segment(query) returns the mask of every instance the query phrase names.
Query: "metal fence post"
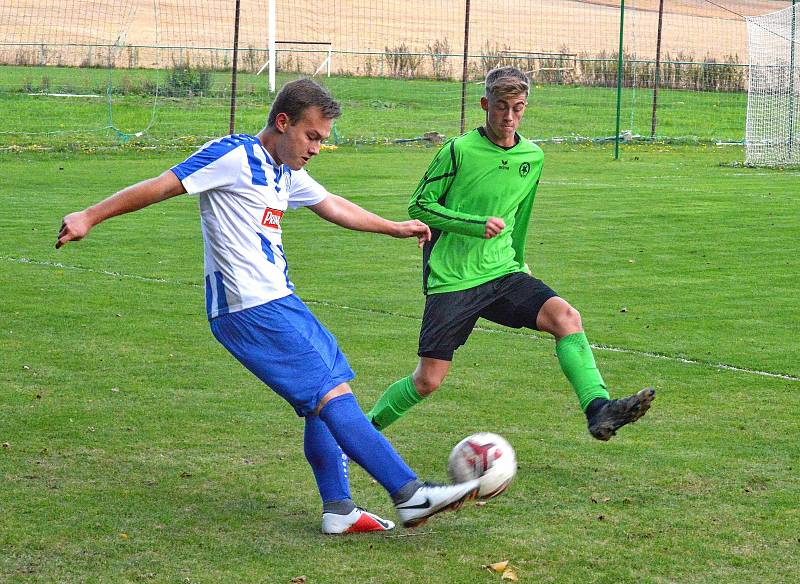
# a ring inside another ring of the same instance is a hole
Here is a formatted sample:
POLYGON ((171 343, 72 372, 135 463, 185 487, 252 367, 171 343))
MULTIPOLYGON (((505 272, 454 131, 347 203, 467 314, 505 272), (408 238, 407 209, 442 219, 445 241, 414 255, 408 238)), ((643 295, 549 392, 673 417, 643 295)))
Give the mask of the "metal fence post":
POLYGON ((231 91, 230 113, 229 128, 229 133, 233 134, 235 130, 235 120, 236 104, 237 82, 238 50, 238 43, 240 19, 240 0, 236 0, 235 9, 234 37, 233 44, 233 59, 232 68, 231 91))
POLYGON ((659 5, 659 11, 657 35, 656 60, 655 65, 655 73, 653 95, 651 130, 651 138, 654 138, 656 133, 657 117, 657 102, 660 79, 660 70, 661 50, 662 34, 663 10, 664 0, 660 0, 659 5))
POLYGON ((794 81, 795 77, 796 58, 796 31, 797 27, 796 14, 797 14, 796 1, 792 0, 791 38, 790 51, 789 86, 789 111, 788 119, 789 123, 788 150, 789 158, 791 159, 793 152, 795 137, 794 119, 796 114, 794 97, 795 85, 794 81))
POLYGON ((624 23, 625 1, 621 0, 619 34, 619 44, 617 80, 617 93, 616 116, 616 127, 615 136, 614 159, 619 159, 619 141, 620 127, 621 105, 622 87, 623 65, 623 51, 624 29, 624 23))
POLYGON ((463 57, 462 78, 461 103, 460 130, 462 135, 465 131, 465 121, 466 99, 467 88, 468 66, 469 29, 470 13, 470 0, 466 0, 465 5, 464 43, 463 57))

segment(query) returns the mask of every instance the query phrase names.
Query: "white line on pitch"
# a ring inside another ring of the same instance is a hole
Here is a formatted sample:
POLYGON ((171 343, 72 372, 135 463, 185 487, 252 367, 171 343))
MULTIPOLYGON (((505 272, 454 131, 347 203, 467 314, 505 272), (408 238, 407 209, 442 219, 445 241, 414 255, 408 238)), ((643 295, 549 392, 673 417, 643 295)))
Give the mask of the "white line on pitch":
MULTIPOLYGON (((703 366, 730 371, 798 382, 800 377, 796 376, 752 369, 730 365, 703 361, 595 343, 591 343, 591 348, 599 350, 620 353, 685 364, 703 366)), ((142 276, 98 269, 67 265, 57 262, 44 261, 21 257, 15 257, 0 255, 0 260, 15 263, 36 265, 99 274, 144 282, 186 286, 197 288, 203 288, 200 284, 142 276)), ((304 298, 304 303, 350 311, 389 316, 419 321, 419 317, 394 312, 368 308, 356 307, 329 302, 304 298)), ((475 330, 492 334, 520 336, 537 340, 543 340, 550 338, 534 334, 480 326, 476 326, 475 330)))

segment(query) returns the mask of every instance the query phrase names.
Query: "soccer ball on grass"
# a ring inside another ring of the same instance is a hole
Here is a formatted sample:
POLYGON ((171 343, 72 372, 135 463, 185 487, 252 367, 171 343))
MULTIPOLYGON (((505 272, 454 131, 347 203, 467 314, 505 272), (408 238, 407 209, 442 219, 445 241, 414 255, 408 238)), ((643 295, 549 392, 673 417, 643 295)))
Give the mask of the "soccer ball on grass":
POLYGON ((480 487, 478 495, 480 499, 489 499, 497 496, 507 489, 516 474, 517 466, 515 452, 509 443, 499 435, 488 432, 481 432, 470 435, 458 443, 451 451, 448 462, 448 469, 451 479, 455 482, 463 482, 474 479, 480 479, 480 487))

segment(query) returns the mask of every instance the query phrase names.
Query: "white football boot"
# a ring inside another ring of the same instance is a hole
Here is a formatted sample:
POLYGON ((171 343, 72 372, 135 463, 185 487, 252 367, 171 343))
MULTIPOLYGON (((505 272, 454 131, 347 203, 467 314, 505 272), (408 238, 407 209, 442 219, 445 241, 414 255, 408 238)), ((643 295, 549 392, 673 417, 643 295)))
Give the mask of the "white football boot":
POLYGON ((348 514, 344 515, 332 513, 323 513, 322 530, 323 534, 346 534, 379 531, 385 531, 393 529, 395 525, 393 522, 382 518, 361 508, 357 507, 348 514))
POLYGON ((429 517, 443 511, 460 509, 464 502, 477 497, 480 485, 478 478, 462 483, 447 485, 442 485, 431 483, 423 483, 408 500, 395 505, 396 511, 404 527, 410 528, 419 526, 426 522, 429 517))

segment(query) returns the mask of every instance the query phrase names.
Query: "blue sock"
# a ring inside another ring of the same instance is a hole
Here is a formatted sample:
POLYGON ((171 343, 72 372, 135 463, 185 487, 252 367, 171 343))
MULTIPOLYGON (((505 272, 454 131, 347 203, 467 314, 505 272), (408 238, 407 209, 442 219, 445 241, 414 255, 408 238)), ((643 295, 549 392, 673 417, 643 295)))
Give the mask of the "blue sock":
POLYGON ((417 477, 381 433, 376 430, 363 413, 352 392, 331 399, 320 411, 319 416, 325 423, 338 444, 349 457, 363 468, 392 495, 409 482, 415 481, 417 477))
POLYGON ((348 459, 341 449, 323 421, 316 415, 305 416, 304 447, 305 456, 312 468, 323 503, 334 501, 351 500, 349 487, 348 459))

